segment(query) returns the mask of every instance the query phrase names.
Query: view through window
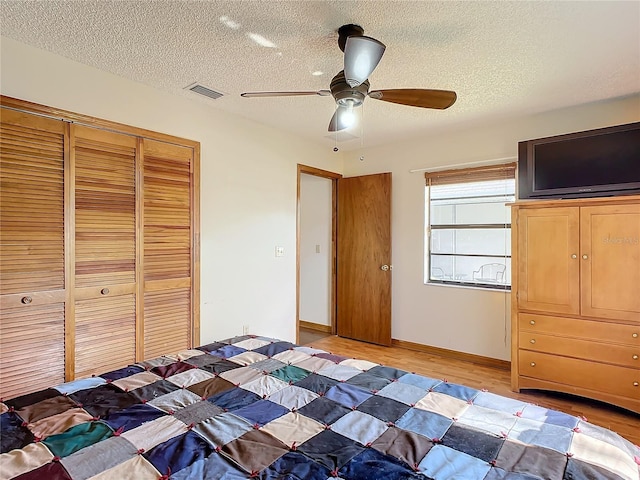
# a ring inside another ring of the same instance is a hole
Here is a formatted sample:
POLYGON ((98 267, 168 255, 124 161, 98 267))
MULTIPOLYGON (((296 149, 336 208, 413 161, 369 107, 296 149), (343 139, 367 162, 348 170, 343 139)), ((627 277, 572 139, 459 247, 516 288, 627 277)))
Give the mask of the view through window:
POLYGON ((425 190, 426 233, 425 238, 425 283, 438 283, 475 286, 498 289, 509 289, 511 276, 511 239, 510 208, 504 204, 515 201, 515 164, 425 174, 428 183, 425 190))

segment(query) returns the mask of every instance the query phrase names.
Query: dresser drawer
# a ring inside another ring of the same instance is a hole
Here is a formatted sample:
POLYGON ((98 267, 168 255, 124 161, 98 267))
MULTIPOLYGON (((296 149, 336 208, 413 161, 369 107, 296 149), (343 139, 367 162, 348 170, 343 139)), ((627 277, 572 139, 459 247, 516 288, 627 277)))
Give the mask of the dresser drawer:
POLYGON ((518 313, 518 320, 519 330, 524 331, 549 334, 602 342, 608 342, 640 347, 640 324, 634 325, 560 317, 555 316, 518 313))
POLYGON ((640 346, 636 347, 598 342, 587 340, 556 336, 533 332, 521 331, 519 335, 519 348, 529 350, 572 357, 630 367, 640 369, 640 346))
POLYGON ((520 350, 518 363, 520 375, 563 384, 630 398, 640 398, 640 369, 622 367, 566 357, 561 357, 532 351, 520 350))

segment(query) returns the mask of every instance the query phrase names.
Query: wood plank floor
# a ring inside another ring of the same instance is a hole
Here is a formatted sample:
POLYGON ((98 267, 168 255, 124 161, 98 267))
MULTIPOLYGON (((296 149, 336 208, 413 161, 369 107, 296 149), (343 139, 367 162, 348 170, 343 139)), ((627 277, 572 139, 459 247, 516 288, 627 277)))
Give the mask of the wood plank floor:
POLYGON ((640 446, 640 415, 596 401, 559 393, 529 390, 518 393, 510 391, 510 372, 506 370, 409 350, 398 347, 384 347, 334 336, 328 336, 311 341, 308 345, 342 356, 361 358, 434 378, 444 378, 453 383, 459 383, 478 389, 484 388, 495 394, 517 399, 564 412, 572 415, 585 417, 590 423, 602 426, 615 431, 635 444, 640 446))

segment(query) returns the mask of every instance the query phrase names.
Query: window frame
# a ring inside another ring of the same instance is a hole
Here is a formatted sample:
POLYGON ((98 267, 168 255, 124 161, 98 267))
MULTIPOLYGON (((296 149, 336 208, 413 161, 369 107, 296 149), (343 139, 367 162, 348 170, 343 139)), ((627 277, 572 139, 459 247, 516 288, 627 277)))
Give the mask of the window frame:
MULTIPOLYGON (((503 223, 462 224, 454 223, 432 225, 432 210, 431 187, 442 185, 450 185, 480 182, 494 180, 513 180, 514 184, 513 194, 504 195, 510 197, 504 203, 509 203, 517 199, 516 162, 504 164, 492 165, 470 168, 425 172, 425 248, 423 281, 426 285, 431 284, 449 285, 458 287, 477 288, 507 292, 511 290, 511 278, 505 277, 507 268, 502 272, 503 278, 503 283, 465 281, 463 278, 457 279, 455 273, 449 278, 432 278, 433 269, 438 267, 432 267, 434 256, 475 257, 502 259, 511 258, 511 254, 495 254, 473 253, 460 254, 454 253, 432 253, 432 235, 434 230, 459 230, 466 231, 478 229, 488 229, 511 230, 512 226, 510 220, 503 223)), ((480 199, 495 196, 493 195, 451 197, 451 199, 480 199)), ((480 204, 484 202, 476 202, 480 204)))

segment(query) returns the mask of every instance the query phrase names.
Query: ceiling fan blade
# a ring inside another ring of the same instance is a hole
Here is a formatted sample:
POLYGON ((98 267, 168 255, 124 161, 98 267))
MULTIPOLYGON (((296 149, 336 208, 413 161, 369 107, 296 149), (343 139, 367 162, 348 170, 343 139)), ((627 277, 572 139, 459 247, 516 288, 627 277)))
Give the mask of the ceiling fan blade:
POLYGON ((320 90, 318 91, 290 91, 268 92, 247 92, 239 94, 243 97, 248 98, 275 97, 300 96, 331 96, 331 90, 320 90))
POLYGON ((353 88, 363 83, 372 73, 380 61, 385 50, 386 46, 377 40, 370 37, 362 36, 349 36, 346 41, 344 52, 344 72, 347 83, 353 88))
POLYGON ((368 96, 375 99, 400 104, 424 108, 445 109, 449 107, 455 103, 457 96, 454 91, 425 89, 389 89, 387 90, 377 90, 369 92, 368 96))
POLYGON ((338 106, 331 119, 329 124, 328 131, 330 132, 334 132, 343 130, 351 126, 351 122, 345 122, 345 114, 349 108, 345 107, 338 106))

